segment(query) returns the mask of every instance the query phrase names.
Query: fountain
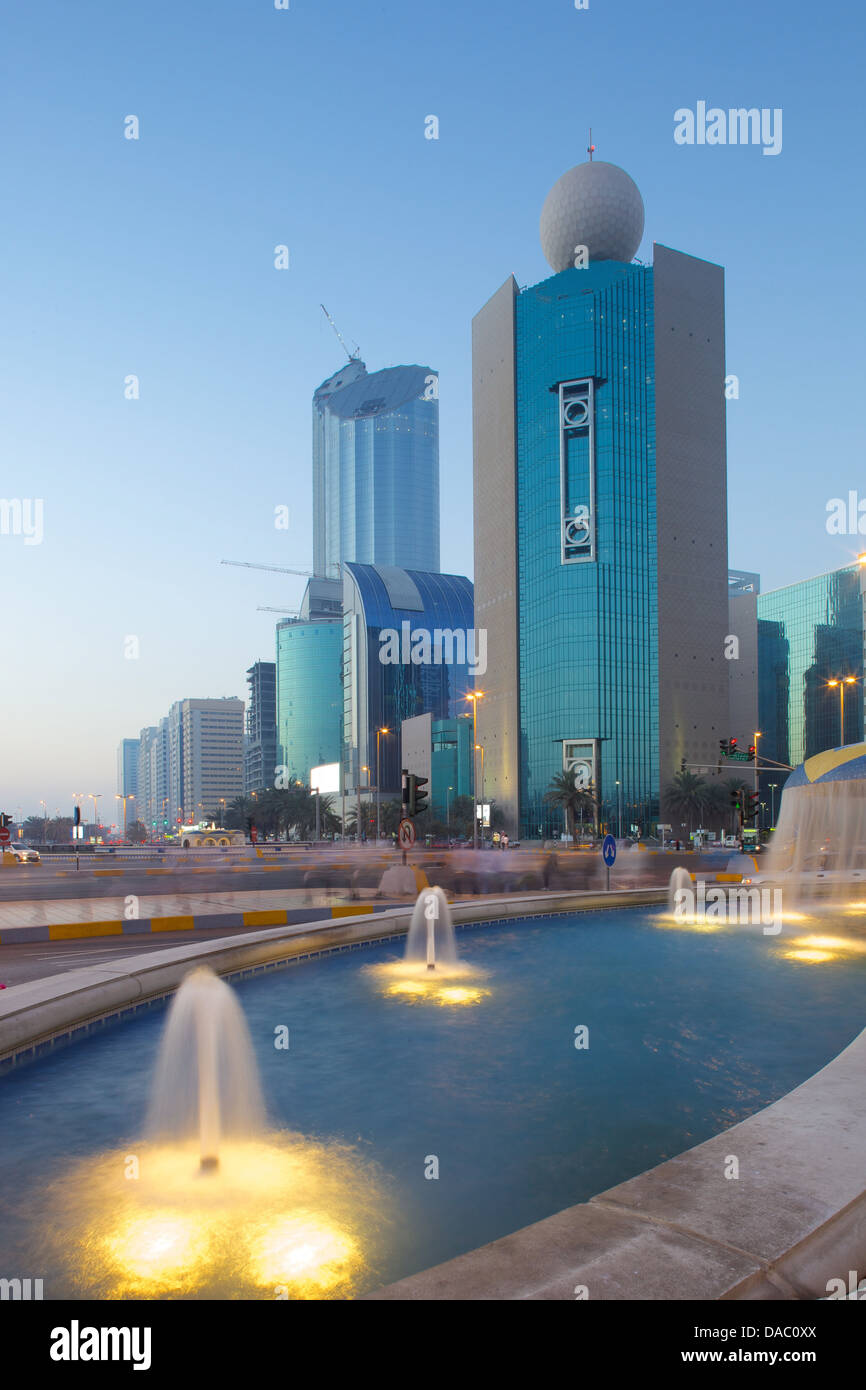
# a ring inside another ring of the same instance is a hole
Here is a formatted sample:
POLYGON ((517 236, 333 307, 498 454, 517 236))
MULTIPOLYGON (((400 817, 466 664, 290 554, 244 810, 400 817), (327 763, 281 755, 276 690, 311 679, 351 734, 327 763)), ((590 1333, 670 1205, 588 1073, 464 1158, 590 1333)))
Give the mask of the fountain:
POLYGON ((761 876, 790 886, 797 898, 830 898, 841 904, 851 897, 857 886, 866 887, 866 782, 859 767, 860 776, 843 774, 856 771, 851 765, 866 761, 861 755, 822 775, 819 770, 824 760, 863 749, 865 745, 858 745, 853 749, 835 750, 810 759, 793 773, 785 785, 777 825, 761 876), (810 770, 815 780, 808 779, 810 770))
POLYGON ((447 898, 440 886, 424 888, 417 897, 411 920, 403 959, 364 967, 363 972, 374 979, 384 994, 411 1003, 428 1003, 446 1007, 476 1005, 491 992, 479 985, 486 977, 486 972, 459 960, 453 923, 447 898))
POLYGON ((672 913, 678 906, 677 894, 686 889, 693 898, 692 882, 690 872, 682 867, 675 867, 670 876, 668 894, 668 907, 672 913))
POLYGON ((408 934, 405 958, 407 963, 414 965, 424 961, 427 971, 457 966, 456 938, 447 899, 441 887, 430 887, 420 893, 416 902, 408 934))
POLYGON ((57 1266, 65 1269, 72 1288, 87 1289, 86 1297, 269 1297, 313 1298, 350 1296, 374 1255, 387 1219, 377 1166, 350 1146, 267 1129, 257 1067, 244 1012, 233 990, 208 968, 197 968, 184 979, 172 1003, 160 1043, 144 1140, 74 1163, 50 1192, 50 1228, 57 1266))
POLYGON ((249 1137, 263 1132, 265 1118, 254 1055, 244 1015, 232 989, 208 968, 198 968, 185 978, 172 1003, 159 1051, 147 1128, 157 1138, 183 1142, 198 1136, 201 1172, 214 1172, 218 1167, 221 1136, 249 1137))

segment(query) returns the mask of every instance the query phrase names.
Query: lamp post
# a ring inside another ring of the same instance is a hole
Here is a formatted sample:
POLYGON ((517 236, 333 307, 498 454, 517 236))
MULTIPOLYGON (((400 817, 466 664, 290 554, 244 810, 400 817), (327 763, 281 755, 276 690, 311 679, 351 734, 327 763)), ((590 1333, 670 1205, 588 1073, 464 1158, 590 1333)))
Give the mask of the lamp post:
POLYGON ((123 804, 123 835, 125 841, 127 837, 127 801, 135 798, 135 794, 115 794, 116 798, 122 800, 123 804))
POLYGON ((616 780, 617 794, 618 834, 618 838, 622 839, 622 821, 621 798, 621 782, 616 780))
POLYGON ((762 735, 761 732, 756 731, 753 736, 754 740, 755 753, 754 770, 754 791, 759 792, 759 764, 758 741, 762 735))
POLYGON ((377 826, 377 846, 381 837, 380 814, 380 735, 386 735, 390 732, 388 728, 384 726, 376 730, 377 775, 376 792, 377 826))
POLYGON ((827 682, 828 688, 832 688, 839 687, 840 701, 840 747, 844 747, 844 700, 845 686, 857 683, 857 678, 849 676, 831 679, 827 682))
POLYGON ((481 833, 482 843, 484 843, 484 825, 483 818, 485 801, 484 800, 484 746, 476 743, 475 748, 475 752, 480 751, 481 755, 481 833))
POLYGON ((775 791, 779 784, 768 784, 771 791, 771 829, 775 829, 775 791))
POLYGON ((477 784, 477 758, 476 754, 477 744, 477 700, 484 697, 484 691, 475 691, 467 694, 464 698, 472 702, 473 734, 473 849, 477 851, 478 845, 477 784))
MULTIPOLYGON (((98 830, 98 815, 97 800, 101 798, 102 794, 87 794, 88 798, 93 802, 94 820, 94 831, 98 830)), ((94 832, 94 841, 98 838, 94 832)))
POLYGON ((446 790, 446 825, 449 832, 449 839, 450 837, 450 794, 454 787, 450 786, 446 790))

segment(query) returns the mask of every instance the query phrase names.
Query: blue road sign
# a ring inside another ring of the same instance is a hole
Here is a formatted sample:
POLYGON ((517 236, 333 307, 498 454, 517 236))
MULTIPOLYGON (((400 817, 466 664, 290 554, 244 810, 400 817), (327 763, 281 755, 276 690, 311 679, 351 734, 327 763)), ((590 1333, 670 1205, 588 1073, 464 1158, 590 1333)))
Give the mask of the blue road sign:
POLYGON ((602 853, 605 864, 609 868, 613 867, 616 857, 616 843, 615 839, 612 835, 608 834, 604 837, 602 848, 602 853))

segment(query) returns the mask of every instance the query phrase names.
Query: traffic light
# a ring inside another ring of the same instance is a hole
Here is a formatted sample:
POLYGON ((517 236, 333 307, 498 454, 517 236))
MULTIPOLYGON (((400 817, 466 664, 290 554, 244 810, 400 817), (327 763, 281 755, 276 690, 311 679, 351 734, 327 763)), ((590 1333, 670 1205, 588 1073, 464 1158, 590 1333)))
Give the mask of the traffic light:
POLYGON ((729 740, 719 740, 720 756, 727 756, 729 752, 729 740))
POLYGON ((5 829, 10 825, 12 817, 6 813, 0 813, 0 828, 5 829))
POLYGON ((81 816, 80 805, 75 805, 73 813, 73 825, 76 827, 80 825, 81 821, 81 816))
POLYGON ((744 818, 751 821, 757 819, 759 810, 760 796, 759 792, 746 793, 744 818))
POLYGON ((748 761, 755 761, 756 755, 756 745, 752 744, 748 746, 748 761))
POLYGON ((404 819, 409 816, 409 775, 407 769, 401 770, 401 812, 404 819))
POLYGON ((681 761, 681 765, 680 770, 683 774, 687 769, 687 764, 686 759, 684 756, 681 761))
POLYGON ((738 741, 736 737, 731 737, 728 742, 728 750, 729 754, 734 754, 737 750, 738 741))
POLYGON ((421 790, 427 785, 428 779, 409 774, 408 779, 409 807, 409 816, 413 817, 423 812, 426 808, 428 792, 421 790))
POLYGON ((743 789, 731 789, 730 796, 730 800, 733 808, 740 812, 744 810, 744 796, 743 789))

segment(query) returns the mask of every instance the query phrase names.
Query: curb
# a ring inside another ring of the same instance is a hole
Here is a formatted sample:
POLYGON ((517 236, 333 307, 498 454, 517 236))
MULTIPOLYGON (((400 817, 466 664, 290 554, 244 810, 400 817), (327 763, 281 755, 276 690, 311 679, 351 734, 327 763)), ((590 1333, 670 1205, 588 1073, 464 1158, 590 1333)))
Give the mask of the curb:
POLYGON ((263 909, 221 914, 165 916, 146 919, 118 919, 9 928, 0 933, 0 946, 31 942, 43 942, 125 935, 129 936, 165 932, 280 926, 368 915, 385 911, 401 905, 390 903, 383 904, 342 904, 319 908, 303 907, 295 909, 263 909))

